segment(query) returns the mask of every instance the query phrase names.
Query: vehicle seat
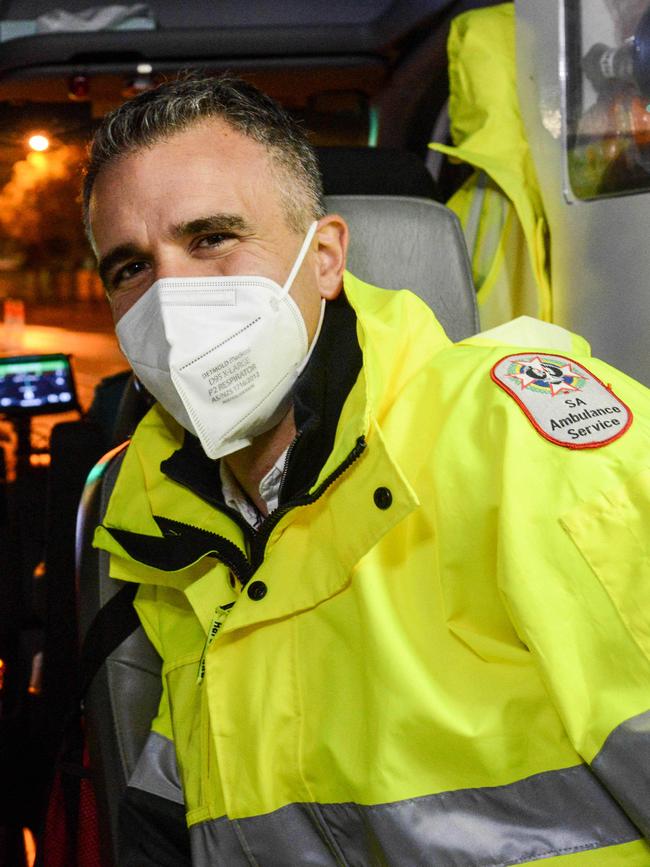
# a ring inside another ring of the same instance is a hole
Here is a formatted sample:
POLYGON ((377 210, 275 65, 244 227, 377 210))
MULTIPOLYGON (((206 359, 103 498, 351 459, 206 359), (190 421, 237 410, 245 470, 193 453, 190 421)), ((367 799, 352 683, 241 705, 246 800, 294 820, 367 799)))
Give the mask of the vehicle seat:
MULTIPOLYGON (((465 244, 457 218, 444 206, 427 199, 383 196, 337 196, 327 199, 328 211, 341 213, 348 221, 351 229, 350 270, 363 280, 392 289, 409 287, 431 306, 452 338, 457 340, 478 331, 478 317, 465 244)), ((156 714, 160 691, 160 661, 141 628, 137 628, 107 657, 90 686, 85 702, 89 746, 99 809, 103 862, 106 867, 114 865, 118 803, 148 734, 151 719, 156 714)), ((102 519, 125 451, 118 449, 108 455, 92 470, 84 490, 77 521, 77 565, 79 588, 80 633, 83 640, 98 614, 125 584, 109 577, 109 555, 92 547, 93 530, 102 519)))

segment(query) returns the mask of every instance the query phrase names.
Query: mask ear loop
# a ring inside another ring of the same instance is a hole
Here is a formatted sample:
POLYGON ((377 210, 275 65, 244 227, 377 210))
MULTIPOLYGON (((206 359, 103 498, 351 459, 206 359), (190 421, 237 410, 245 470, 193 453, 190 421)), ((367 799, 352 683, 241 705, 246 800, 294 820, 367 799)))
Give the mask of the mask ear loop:
POLYGON ((298 370, 298 375, 302 372, 306 366, 316 346, 321 330, 324 318, 326 305, 326 301, 323 297, 321 300, 321 306, 318 324, 310 346, 304 360, 298 370))
POLYGON ((308 230, 296 259, 289 275, 283 287, 283 293, 281 297, 286 296, 289 292, 297 274, 301 267, 309 247, 316 231, 318 223, 314 220, 308 230))

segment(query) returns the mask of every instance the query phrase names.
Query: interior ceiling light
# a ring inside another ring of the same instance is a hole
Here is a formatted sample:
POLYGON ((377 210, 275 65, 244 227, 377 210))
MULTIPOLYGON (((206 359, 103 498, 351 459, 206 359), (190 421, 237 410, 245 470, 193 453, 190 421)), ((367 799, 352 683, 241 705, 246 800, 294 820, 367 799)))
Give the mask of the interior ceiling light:
POLYGON ((132 98, 143 92, 151 89, 155 87, 157 83, 153 75, 153 68, 151 64, 147 63, 139 63, 136 68, 136 73, 134 77, 126 80, 125 85, 122 91, 122 96, 126 98, 132 98))
POLYGON ((40 133, 31 135, 28 140, 28 145, 32 150, 40 152, 46 151, 50 147, 50 142, 48 137, 40 133))

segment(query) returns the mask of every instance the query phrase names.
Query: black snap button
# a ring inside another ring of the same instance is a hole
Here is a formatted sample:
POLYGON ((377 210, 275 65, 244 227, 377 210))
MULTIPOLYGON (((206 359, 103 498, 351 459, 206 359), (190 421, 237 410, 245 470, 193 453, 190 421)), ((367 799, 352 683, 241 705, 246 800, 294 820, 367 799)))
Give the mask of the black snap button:
POLYGON ((268 589, 266 584, 261 581, 254 581, 248 587, 247 591, 249 598, 255 601, 258 601, 264 598, 268 589))
POLYGON ((386 510, 392 505, 392 494, 389 488, 385 487, 378 487, 374 493, 374 503, 379 509, 386 510))

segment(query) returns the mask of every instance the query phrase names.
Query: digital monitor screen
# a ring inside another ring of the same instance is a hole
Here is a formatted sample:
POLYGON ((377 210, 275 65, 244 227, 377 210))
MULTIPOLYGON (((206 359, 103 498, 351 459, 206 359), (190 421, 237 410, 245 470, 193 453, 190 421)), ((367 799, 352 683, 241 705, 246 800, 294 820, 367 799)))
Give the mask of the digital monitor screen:
POLYGON ((50 414, 73 411, 78 409, 78 405, 74 380, 69 357, 63 354, 48 354, 0 358, 0 414, 11 416, 17 415, 50 414))

